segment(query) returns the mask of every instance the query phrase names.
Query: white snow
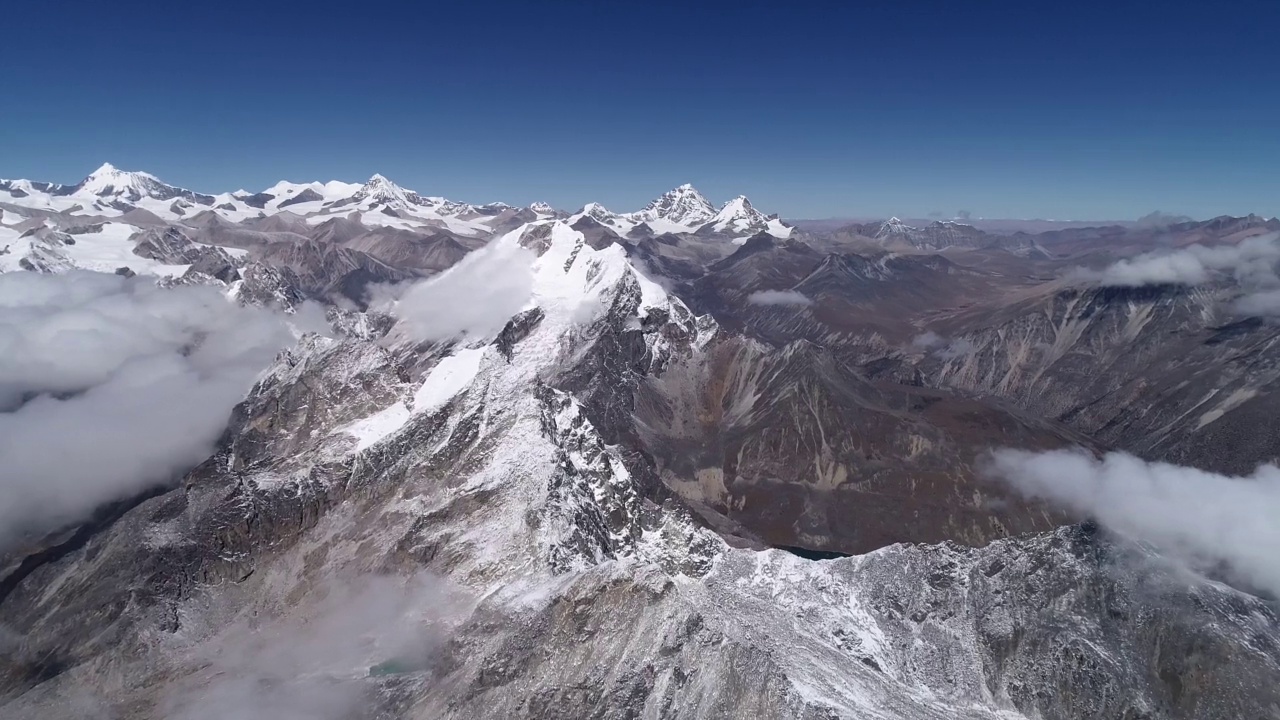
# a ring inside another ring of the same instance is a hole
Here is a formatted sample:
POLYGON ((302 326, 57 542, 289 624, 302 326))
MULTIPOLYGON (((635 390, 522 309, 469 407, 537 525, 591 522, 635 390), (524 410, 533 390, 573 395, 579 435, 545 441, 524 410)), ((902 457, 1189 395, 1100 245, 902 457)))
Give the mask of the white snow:
MULTIPOLYGON (((72 214, 98 220, 118 217, 128 210, 121 201, 171 222, 183 222, 208 211, 231 222, 243 222, 255 218, 287 212, 312 225, 358 213, 365 226, 415 230, 436 227, 473 238, 486 238, 492 236, 491 217, 480 213, 475 205, 435 196, 425 196, 405 188, 378 174, 365 183, 281 181, 262 191, 274 197, 259 209, 244 202, 252 193, 245 190, 208 194, 214 200, 209 206, 182 197, 159 199, 183 190, 166 184, 150 173, 123 171, 107 163, 88 175, 71 194, 57 195, 37 189, 29 180, 10 180, 11 186, 27 194, 23 197, 3 197, 4 202, 23 208, 72 214), (280 206, 308 191, 318 194, 319 200, 280 206)), ((616 213, 592 202, 568 220, 572 222, 587 214, 623 236, 643 222, 656 234, 690 234, 719 215, 704 196, 689 184, 683 184, 660 196, 638 212, 616 213)), ((791 230, 777 221, 746 221, 734 214, 722 232, 741 234, 765 230, 779 237, 788 237, 791 230)), ((548 203, 538 202, 528 206, 542 220, 550 219, 556 211, 548 203)), ((0 215, 0 227, 22 221, 10 211, 0 215)), ((752 219, 759 214, 753 210, 747 216, 752 219)))
POLYGON ((783 239, 789 238, 792 233, 792 228, 784 224, 779 218, 769 219, 766 225, 766 231, 770 234, 778 238, 783 239))
POLYGON ((746 197, 740 195, 726 203, 708 223, 716 232, 728 232, 740 234, 756 232, 767 229, 770 222, 765 215, 754 208, 746 197))
POLYGON ((716 214, 715 209, 708 200, 691 185, 686 183, 666 193, 652 201, 641 210, 625 217, 637 223, 662 220, 680 225, 690 229, 706 223, 716 214))
POLYGON ((147 173, 123 171, 117 169, 109 163, 105 163, 84 179, 75 194, 92 199, 109 192, 117 196, 131 189, 144 197, 157 186, 164 185, 158 178, 147 173))
MULTIPOLYGON (((115 222, 106 222, 101 232, 74 235, 75 244, 52 248, 51 252, 66 259, 73 267, 109 273, 126 266, 137 273, 161 276, 178 276, 184 273, 190 265, 169 265, 133 254, 135 244, 130 238, 140 229, 131 225, 115 222)), ((41 242, 32 236, 19 239, 17 231, 3 227, 0 231, 0 251, 7 247, 10 252, 0 255, 0 272, 19 270, 19 261, 30 252, 33 245, 41 242)))
POLYGON ((485 347, 459 349, 452 355, 440 360, 428 374, 415 394, 413 402, 413 413, 429 412, 440 408, 470 384, 477 374, 485 354, 485 347))
POLYGON ((357 439, 357 451, 362 451, 394 433, 404 426, 411 416, 411 412, 404 402, 396 402, 390 406, 370 416, 354 422, 339 430, 357 439))

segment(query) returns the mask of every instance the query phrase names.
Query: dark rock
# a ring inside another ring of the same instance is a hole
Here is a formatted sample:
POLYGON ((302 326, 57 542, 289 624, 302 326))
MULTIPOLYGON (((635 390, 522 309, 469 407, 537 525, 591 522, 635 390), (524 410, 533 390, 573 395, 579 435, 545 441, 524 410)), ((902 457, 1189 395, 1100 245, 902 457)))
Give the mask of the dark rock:
POLYGON ((296 195, 280 202, 277 207, 281 209, 298 204, 323 200, 323 196, 308 187, 296 195))

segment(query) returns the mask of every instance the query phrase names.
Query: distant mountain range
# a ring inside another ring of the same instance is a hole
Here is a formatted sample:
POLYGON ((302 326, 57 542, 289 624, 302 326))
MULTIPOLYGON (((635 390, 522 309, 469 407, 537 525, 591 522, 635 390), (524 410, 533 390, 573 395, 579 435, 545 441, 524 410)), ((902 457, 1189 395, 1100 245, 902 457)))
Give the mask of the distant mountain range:
POLYGON ((499 202, 477 205, 416 193, 377 173, 362 185, 337 181, 301 183, 283 181, 255 194, 243 190, 209 195, 169 185, 149 173, 119 170, 108 162, 73 186, 27 180, 0 180, 0 203, 51 212, 118 217, 141 211, 167 221, 188 220, 207 213, 236 223, 286 212, 313 224, 358 213, 367 224, 406 229, 436 227, 471 236, 487 236, 516 216, 530 221, 539 217, 590 217, 626 235, 643 224, 643 230, 659 233, 693 233, 738 236, 764 231, 785 237, 791 229, 775 217, 758 212, 742 195, 717 208, 691 185, 682 185, 655 199, 639 211, 615 214, 593 203, 574 213, 566 213, 541 202, 522 208, 499 202))

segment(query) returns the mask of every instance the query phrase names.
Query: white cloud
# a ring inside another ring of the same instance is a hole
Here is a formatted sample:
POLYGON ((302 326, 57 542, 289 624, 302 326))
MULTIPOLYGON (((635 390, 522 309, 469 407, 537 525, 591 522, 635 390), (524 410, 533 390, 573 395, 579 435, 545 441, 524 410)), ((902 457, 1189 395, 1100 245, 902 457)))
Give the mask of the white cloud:
POLYGON ((50 524, 77 520, 100 504, 167 481, 209 455, 231 412, 258 374, 293 337, 281 316, 266 310, 237 306, 211 287, 159 288, 144 279, 78 271, 62 275, 0 273, 0 494, 0 534, 46 529, 50 524))
POLYGON ((774 305, 807 306, 812 304, 812 300, 798 291, 790 290, 783 291, 773 290, 753 292, 747 298, 748 304, 761 305, 774 305))
POLYGON ((534 279, 532 265, 536 258, 534 253, 516 244, 495 241, 489 245, 464 257, 461 261, 441 274, 415 284, 403 291, 394 307, 394 313, 403 321, 405 329, 419 341, 440 341, 464 336, 481 337, 499 332, 509 319, 522 310, 532 296, 534 279))
POLYGON ((385 576, 362 577, 360 584, 325 583, 312 594, 323 594, 324 598, 292 609, 280 617, 262 613, 252 629, 241 624, 230 626, 200 646, 198 661, 203 670, 170 688, 163 715, 178 720, 337 720, 364 715, 358 711, 374 702, 378 681, 367 677, 372 668, 386 662, 391 671, 426 673, 435 661, 442 638, 442 626, 458 605, 438 580, 425 575, 403 580, 385 576))
POLYGON ((1254 316, 1280 317, 1280 290, 1270 290, 1247 294, 1236 301, 1234 307, 1235 311, 1240 314, 1254 316))
POLYGON ((1250 477, 1236 478, 1164 463, 1150 463, 1125 453, 1110 453, 1100 460, 1082 451, 1063 450, 1038 453, 1013 450, 995 451, 988 471, 1030 496, 1046 499, 1096 519, 1105 526, 1157 546, 1170 555, 1198 567, 1225 563, 1245 581, 1280 596, 1280 522, 1280 468, 1263 464, 1250 477))
POLYGON ((948 339, 933 331, 928 331, 914 337, 911 344, 912 348, 921 351, 931 351, 937 356, 946 360, 952 359, 971 354, 978 348, 967 338, 956 338, 948 339))
POLYGON ((1215 272, 1229 272, 1247 289, 1280 285, 1274 269, 1275 263, 1280 260, 1280 247, 1274 234, 1245 239, 1238 244, 1210 246, 1194 245, 1174 251, 1163 251, 1148 253, 1119 261, 1101 271, 1077 270, 1075 276, 1081 279, 1097 281, 1103 285, 1131 287, 1159 284, 1199 285, 1209 281, 1215 272))

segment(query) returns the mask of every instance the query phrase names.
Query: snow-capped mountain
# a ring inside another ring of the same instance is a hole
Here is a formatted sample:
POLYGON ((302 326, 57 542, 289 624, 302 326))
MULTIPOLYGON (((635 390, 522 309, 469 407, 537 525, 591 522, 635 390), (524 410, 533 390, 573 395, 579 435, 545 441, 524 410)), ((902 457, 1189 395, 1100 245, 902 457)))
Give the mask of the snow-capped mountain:
POLYGON ((741 195, 729 201, 701 228, 700 232, 711 231, 717 233, 725 233, 743 236, 762 232, 766 232, 778 238, 788 238, 792 230, 775 217, 767 216, 756 209, 745 196, 741 195))
POLYGON ((849 226, 853 232, 873 239, 887 246, 903 245, 925 250, 940 250, 952 247, 976 248, 995 243, 1000 243, 1001 239, 990 235, 970 225, 953 221, 934 221, 922 227, 914 226, 896 217, 892 217, 882 222, 849 226))
POLYGON ((652 201, 639 211, 628 214, 627 218, 636 222, 665 223, 686 228, 696 228, 706 223, 716 215, 716 209, 705 197, 690 184, 684 184, 665 193, 652 201))
MULTIPOLYGON (((735 332, 663 287, 618 242, 597 246, 565 221, 533 221, 498 236, 388 311, 343 315, 339 338, 307 333, 260 374, 208 457, 170 485, 125 498, 88 524, 37 538, 9 557, 0 606, 8 631, 22 638, 0 680, 0 707, 6 717, 84 717, 85 702, 109 717, 234 717, 247 696, 304 717, 562 718, 601 717, 917 718, 924 720, 1099 717, 1264 717, 1280 698, 1280 628, 1273 602, 1169 568, 1150 549, 1089 523, 1008 536, 1009 503, 955 484, 955 426, 984 437, 1017 425, 1010 439, 1054 421, 1019 424, 1019 411, 987 416, 980 398, 919 386, 919 374, 880 371, 875 383, 813 342, 767 343, 735 332), (805 548, 841 535, 875 547, 852 557, 810 556, 805 548), (451 314, 475 332, 425 341, 421 322, 451 314), (886 478, 888 464, 920 456, 922 477, 886 478), (948 521, 972 512, 979 535, 948 521), (876 475, 871 491, 849 469, 876 475), (779 485, 783 473, 803 473, 803 481, 779 485), (919 541, 930 532, 961 542, 919 541)), ((805 283, 778 285, 783 270, 805 277, 810 263, 842 263, 840 289, 865 305, 891 277, 853 272, 861 260, 759 236, 736 251, 725 280, 743 279, 757 259, 762 282, 822 295, 805 283)), ((191 245, 171 228, 148 233, 144 240, 157 255, 188 255, 191 245)), ((285 287, 295 273, 280 271, 263 288, 285 287)), ((802 305, 779 305, 770 314, 806 315, 802 305)), ((898 363, 901 349, 887 348, 881 358, 898 363)), ((1022 520, 1049 523, 1043 512, 1022 520)))
POLYGON ((579 211, 569 216, 568 223, 574 225, 584 218, 609 229, 620 235, 624 236, 633 230, 639 223, 624 215, 611 211, 599 203, 591 202, 582 207, 579 211))
MULTIPOLYGON (((139 208, 164 221, 190 221, 208 212, 236 223, 288 212, 313 225, 359 213, 366 224, 406 229, 438 227, 473 237, 486 237, 509 228, 522 210, 499 201, 478 205, 417 193, 378 173, 360 184, 337 181, 300 183, 283 181, 257 193, 244 190, 208 195, 169 185, 150 173, 121 170, 107 163, 73 186, 23 180, 0 180, 0 201, 32 209, 114 218, 139 208)), ((718 213, 707 198, 687 183, 664 193, 637 212, 613 213, 593 203, 580 210, 618 234, 685 234, 704 229, 702 234, 745 235, 763 230, 784 238, 791 230, 779 221, 766 219, 740 197, 718 213)), ((566 217, 550 205, 539 202, 525 209, 533 218, 566 217)))
POLYGON ((119 170, 109 163, 105 163, 73 188, 72 195, 88 198, 115 199, 133 203, 146 199, 161 200, 171 200, 179 198, 203 205, 212 204, 213 197, 166 184, 153 175, 143 172, 119 170))
POLYGON ((135 207, 164 216, 175 216, 183 213, 171 210, 213 205, 214 197, 166 184, 150 173, 119 170, 109 163, 105 163, 74 186, 24 180, 0 180, 0 199, 21 206, 58 212, 71 212, 85 215, 100 214, 108 216, 121 214, 135 207))
POLYGON ((416 193, 406 190, 380 174, 375 174, 350 197, 351 201, 369 208, 384 206, 396 209, 408 209, 414 206, 422 206, 426 204, 416 193))
POLYGON ((890 218, 881 223, 874 236, 877 240, 887 238, 893 235, 904 235, 909 236, 916 233, 917 229, 907 224, 895 216, 890 218))

